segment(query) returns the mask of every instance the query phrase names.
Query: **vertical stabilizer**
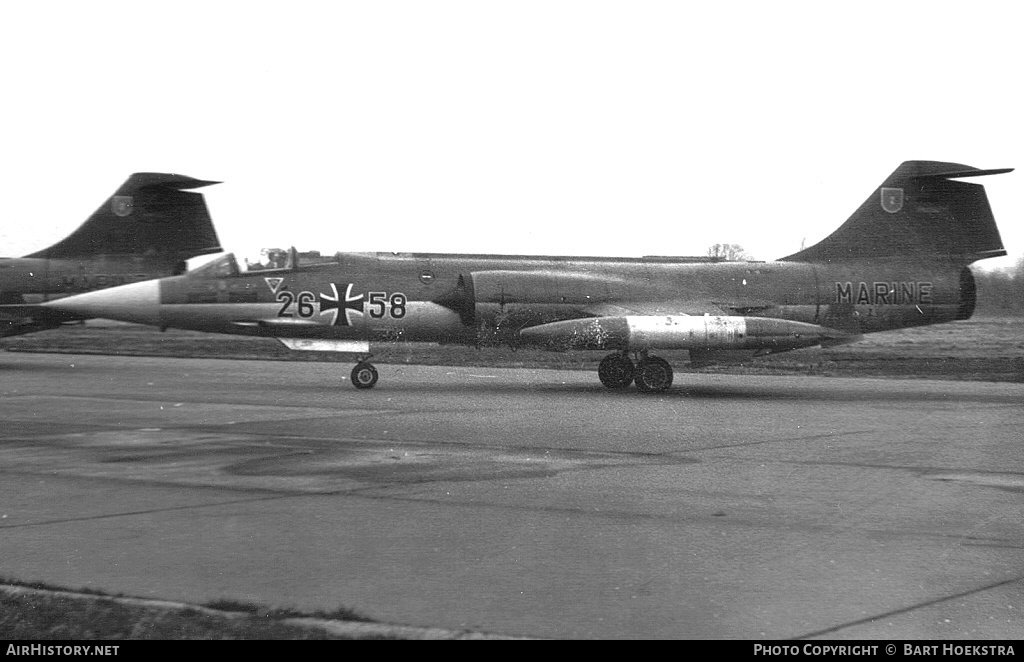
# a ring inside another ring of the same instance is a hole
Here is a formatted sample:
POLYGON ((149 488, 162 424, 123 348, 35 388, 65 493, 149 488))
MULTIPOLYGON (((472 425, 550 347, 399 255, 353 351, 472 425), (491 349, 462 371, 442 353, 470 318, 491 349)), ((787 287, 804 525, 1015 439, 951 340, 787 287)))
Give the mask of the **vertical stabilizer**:
POLYGON ((118 255, 160 256, 181 261, 199 255, 220 252, 221 248, 202 194, 183 191, 217 183, 174 174, 152 173, 134 173, 112 196, 69 236, 50 247, 25 257, 59 259, 118 255))
POLYGON ((900 165, 840 228, 817 244, 787 257, 783 261, 812 262, 839 262, 888 257, 917 257, 940 258, 966 264, 985 258, 1006 255, 983 185, 953 180, 960 178, 1006 173, 1013 169, 982 170, 961 164, 929 161, 907 161, 900 165))

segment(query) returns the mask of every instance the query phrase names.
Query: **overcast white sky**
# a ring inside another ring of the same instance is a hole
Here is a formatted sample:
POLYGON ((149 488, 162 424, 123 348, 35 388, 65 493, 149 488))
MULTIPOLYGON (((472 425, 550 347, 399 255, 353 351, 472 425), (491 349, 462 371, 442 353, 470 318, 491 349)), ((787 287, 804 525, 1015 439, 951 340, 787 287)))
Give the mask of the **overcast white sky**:
POLYGON ((1018 172, 983 179, 1010 257, 978 265, 1005 267, 1024 254, 1024 152, 1021 72, 1024 68, 1024 11, 1011 2, 648 2, 470 1, 112 2, 0 2, 0 205, 0 255, 15 256, 43 248, 73 230, 134 171, 172 172, 225 182, 204 190, 224 247, 257 258, 261 247, 296 245, 300 250, 464 252, 599 255, 702 255, 712 243, 739 243, 758 260, 779 258, 829 234, 905 159, 955 161, 980 168, 1018 167, 1018 172))

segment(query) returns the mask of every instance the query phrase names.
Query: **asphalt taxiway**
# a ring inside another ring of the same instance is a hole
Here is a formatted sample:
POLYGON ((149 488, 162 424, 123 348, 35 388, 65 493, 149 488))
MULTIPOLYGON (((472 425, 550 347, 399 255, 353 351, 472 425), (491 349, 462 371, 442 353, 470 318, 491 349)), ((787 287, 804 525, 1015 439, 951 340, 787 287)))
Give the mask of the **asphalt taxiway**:
POLYGON ((368 392, 351 388, 344 364, 0 353, 0 576, 191 603, 226 598, 308 610, 348 607, 378 620, 397 624, 557 638, 1019 638, 1024 632, 1024 448, 1024 385, 970 382, 676 374, 676 386, 660 395, 604 390, 590 372, 379 365, 380 383, 368 392))

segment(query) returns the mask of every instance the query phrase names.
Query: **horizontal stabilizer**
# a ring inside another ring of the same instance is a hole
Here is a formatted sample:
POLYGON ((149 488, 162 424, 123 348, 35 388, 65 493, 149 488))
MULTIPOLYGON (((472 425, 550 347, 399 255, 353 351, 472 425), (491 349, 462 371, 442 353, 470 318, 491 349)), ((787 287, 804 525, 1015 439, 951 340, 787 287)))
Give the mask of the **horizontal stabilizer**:
POLYGON ((989 175, 1002 174, 1012 172, 1014 168, 991 169, 985 170, 977 169, 955 170, 932 173, 920 174, 913 177, 917 179, 928 178, 944 179, 972 177, 989 175))

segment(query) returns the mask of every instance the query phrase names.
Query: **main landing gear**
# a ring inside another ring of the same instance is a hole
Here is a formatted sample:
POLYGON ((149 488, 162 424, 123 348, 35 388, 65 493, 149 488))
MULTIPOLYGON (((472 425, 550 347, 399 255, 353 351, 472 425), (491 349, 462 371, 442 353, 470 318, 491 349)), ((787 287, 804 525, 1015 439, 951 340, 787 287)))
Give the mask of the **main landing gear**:
POLYGON ((361 360, 353 369, 351 375, 351 381, 354 387, 358 389, 370 389, 378 382, 378 373, 374 365, 366 360, 361 360))
POLYGON ((601 382, 606 387, 615 389, 628 387, 633 382, 635 373, 635 365, 626 352, 617 352, 606 356, 599 364, 598 375, 601 382))
MULTIPOLYGON (((608 355, 601 361, 598 370, 599 379, 604 386, 614 389, 624 388, 635 382, 638 391, 650 393, 666 391, 671 385, 673 380, 673 369, 667 361, 657 356, 648 356, 646 352, 640 352, 636 363, 630 359, 627 352, 617 352, 608 355)), ((351 382, 356 389, 369 389, 374 387, 378 380, 378 372, 374 365, 364 358, 351 371, 351 382)))
POLYGON ((616 389, 628 387, 633 381, 641 392, 662 392, 671 386, 673 378, 673 369, 667 361, 659 357, 649 356, 645 351, 640 352, 636 365, 630 358, 626 351, 608 354, 601 362, 598 369, 598 375, 601 382, 606 387, 616 389))

